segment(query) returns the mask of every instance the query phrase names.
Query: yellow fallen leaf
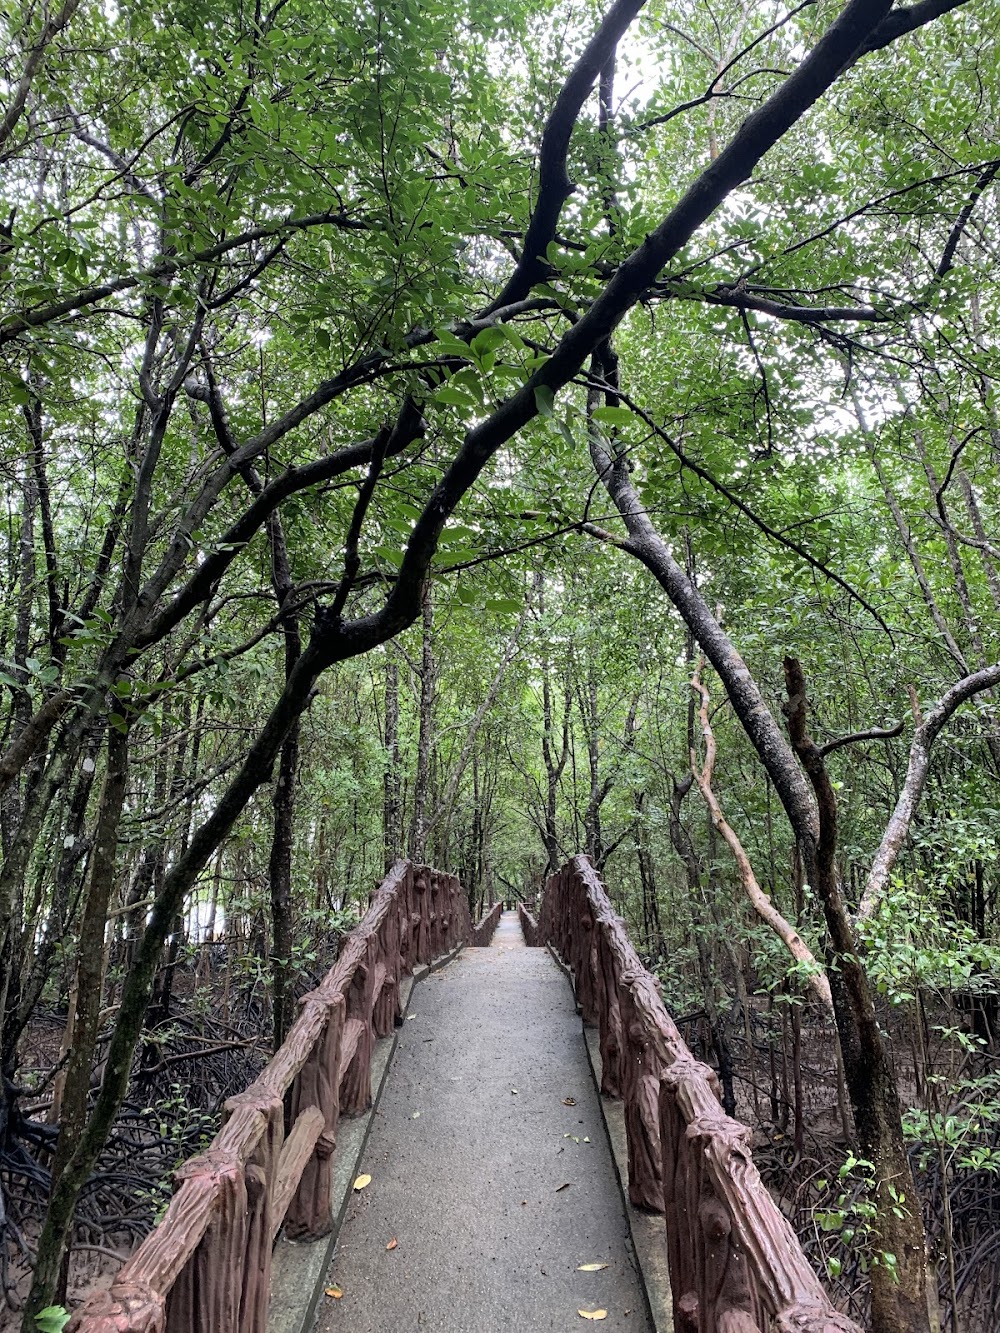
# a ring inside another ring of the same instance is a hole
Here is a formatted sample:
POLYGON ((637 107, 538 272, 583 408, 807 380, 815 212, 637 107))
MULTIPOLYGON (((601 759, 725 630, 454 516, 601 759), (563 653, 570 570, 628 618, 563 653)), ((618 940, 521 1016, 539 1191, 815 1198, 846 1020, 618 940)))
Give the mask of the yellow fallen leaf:
POLYGON ((372 1178, 370 1174, 362 1174, 355 1179, 353 1187, 355 1191, 361 1191, 371 1183, 372 1178))
POLYGON ((398 1240, 394 1237, 387 1243, 385 1247, 387 1251, 391 1251, 398 1247, 398 1240))
POLYGON ((342 1289, 336 1286, 332 1286, 325 1289, 325 1293, 327 1296, 338 1300, 342 1298, 343 1294, 342 1289))
POLYGON ((608 1263, 589 1263, 578 1266, 577 1271, 586 1272, 594 1272, 603 1270, 608 1267, 608 1263))
POLYGON ((607 1311, 604 1309, 599 1309, 592 1311, 587 1311, 579 1308, 578 1313, 583 1319, 594 1321, 603 1320, 607 1318, 607 1311))

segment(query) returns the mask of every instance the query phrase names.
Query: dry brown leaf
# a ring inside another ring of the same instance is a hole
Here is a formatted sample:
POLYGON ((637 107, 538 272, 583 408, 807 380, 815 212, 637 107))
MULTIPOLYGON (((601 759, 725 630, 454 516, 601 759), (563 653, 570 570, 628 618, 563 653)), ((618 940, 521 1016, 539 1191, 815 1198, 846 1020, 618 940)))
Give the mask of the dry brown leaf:
POLYGON ((341 1288, 337 1286, 331 1286, 326 1288, 325 1289, 325 1294, 329 1297, 338 1300, 342 1298, 343 1292, 341 1288))
POLYGON ((370 1174, 361 1174, 355 1179, 353 1187, 355 1191, 360 1191, 367 1187, 371 1182, 372 1178, 370 1174))
POLYGON ((570 1187, 572 1182, 566 1182, 555 1188, 555 1192, 560 1192, 570 1187))
POLYGON ((594 1321, 603 1320, 607 1318, 607 1311, 604 1309, 599 1309, 592 1311, 587 1311, 579 1308, 578 1313, 583 1319, 594 1321))
POLYGON ((397 1238, 393 1237, 386 1245, 386 1250, 391 1251, 397 1248, 398 1244, 397 1238))
POLYGON ((577 1105, 575 1098, 571 1097, 567 1097, 562 1100, 562 1105, 570 1107, 577 1105))
POLYGON ((587 1263, 579 1266, 578 1267, 577 1271, 586 1272, 597 1272, 608 1268, 608 1263, 587 1263))

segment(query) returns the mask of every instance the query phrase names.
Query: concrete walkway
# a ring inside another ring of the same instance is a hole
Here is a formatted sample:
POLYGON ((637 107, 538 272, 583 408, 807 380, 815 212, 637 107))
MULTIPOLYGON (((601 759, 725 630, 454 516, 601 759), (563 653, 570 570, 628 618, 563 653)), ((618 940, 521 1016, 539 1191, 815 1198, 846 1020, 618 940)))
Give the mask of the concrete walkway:
POLYGON ((498 1333, 509 1330, 573 1330, 588 1327, 577 1311, 606 1309, 602 1329, 650 1333, 651 1325, 633 1258, 621 1196, 569 986, 545 949, 526 949, 515 913, 505 913, 489 950, 470 949, 417 988, 412 1017, 405 1023, 361 1167, 373 1181, 352 1199, 328 1282, 344 1292, 340 1299, 324 1298, 317 1327, 323 1333, 498 1333), (579 1272, 580 1264, 607 1263, 602 1272, 579 1272))

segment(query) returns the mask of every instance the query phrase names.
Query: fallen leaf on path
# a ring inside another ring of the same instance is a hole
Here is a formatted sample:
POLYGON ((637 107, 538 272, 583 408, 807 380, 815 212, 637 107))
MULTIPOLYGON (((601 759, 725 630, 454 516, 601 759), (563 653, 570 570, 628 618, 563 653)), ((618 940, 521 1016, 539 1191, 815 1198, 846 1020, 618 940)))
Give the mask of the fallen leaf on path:
POLYGON ((398 1240, 394 1237, 387 1243, 385 1247, 387 1251, 391 1251, 397 1248, 398 1244, 398 1240))
POLYGON ((412 1114, 411 1118, 415 1120, 419 1118, 421 1114, 420 1111, 417 1111, 412 1114))
POLYGON ((594 1272, 603 1270, 608 1268, 608 1263, 587 1263, 579 1266, 578 1267, 577 1271, 586 1272, 594 1272))
POLYGON ((511 1091, 512 1095, 518 1095, 519 1091, 517 1088, 511 1088, 511 1091))
POLYGON ((570 1107, 577 1105, 576 1100, 572 1097, 567 1097, 562 1100, 562 1105, 570 1107))
POLYGON ((355 1191, 360 1191, 367 1187, 371 1182, 372 1178, 370 1174, 361 1174, 355 1179, 353 1187, 355 1191))
POLYGON ((342 1289, 336 1286, 333 1286, 325 1288, 325 1293, 327 1296, 338 1300, 342 1298, 343 1294, 342 1289))
POLYGON ((607 1318, 607 1312, 604 1308, 592 1311, 586 1311, 580 1308, 577 1313, 583 1318, 587 1320, 594 1321, 603 1320, 607 1318))
POLYGON ((560 1192, 570 1187, 572 1182, 566 1182, 558 1186, 554 1192, 560 1192))
POLYGON ((409 1016, 408 1014, 406 1021, 412 1021, 418 1016, 415 1014, 410 1014, 409 1016))
POLYGON ((584 1144, 585 1143, 590 1143, 590 1138, 585 1136, 583 1139, 584 1144))

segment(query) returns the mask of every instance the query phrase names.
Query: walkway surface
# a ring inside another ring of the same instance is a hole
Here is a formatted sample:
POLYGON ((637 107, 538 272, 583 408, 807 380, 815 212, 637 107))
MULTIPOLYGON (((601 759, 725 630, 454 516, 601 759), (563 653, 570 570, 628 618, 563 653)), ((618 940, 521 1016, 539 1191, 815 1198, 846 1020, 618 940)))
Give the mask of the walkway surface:
POLYGON ((546 949, 526 949, 515 913, 505 913, 489 949, 470 949, 415 989, 411 1017, 404 1025, 361 1169, 373 1177, 367 1188, 354 1194, 327 1282, 343 1292, 341 1299, 325 1299, 317 1327, 323 1333, 498 1333, 510 1330, 584 1329, 579 1311, 607 1310, 601 1329, 649 1333, 652 1328, 634 1262, 625 1214, 571 990, 546 949), (598 1272, 578 1272, 581 1264, 607 1264, 598 1272))

